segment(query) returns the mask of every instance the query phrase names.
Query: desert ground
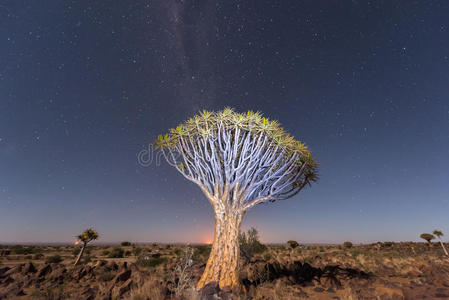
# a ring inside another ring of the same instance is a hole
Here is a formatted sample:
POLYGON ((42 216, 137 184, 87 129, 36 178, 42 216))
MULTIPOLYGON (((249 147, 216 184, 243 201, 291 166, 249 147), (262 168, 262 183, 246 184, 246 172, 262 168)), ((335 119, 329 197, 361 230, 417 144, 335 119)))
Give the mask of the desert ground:
POLYGON ((213 283, 198 291, 194 288, 204 269, 211 247, 206 245, 170 245, 160 244, 115 246, 89 245, 80 265, 72 266, 79 248, 73 245, 59 246, 0 246, 0 299, 149 299, 153 300, 168 299, 374 299, 449 299, 449 260, 444 254, 439 244, 404 242, 400 243, 384 242, 366 245, 334 245, 330 246, 314 245, 302 245, 292 248, 288 245, 269 245, 262 251, 241 260, 241 278, 243 287, 241 291, 234 291, 226 287, 221 289, 213 283))

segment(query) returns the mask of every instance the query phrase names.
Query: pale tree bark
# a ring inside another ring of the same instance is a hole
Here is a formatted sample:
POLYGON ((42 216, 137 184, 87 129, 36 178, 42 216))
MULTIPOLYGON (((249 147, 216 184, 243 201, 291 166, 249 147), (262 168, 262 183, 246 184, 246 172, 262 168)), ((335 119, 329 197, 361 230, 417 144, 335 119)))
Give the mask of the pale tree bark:
POLYGON ((239 278, 240 262, 240 253, 238 237, 244 213, 240 211, 234 211, 230 209, 215 208, 215 228, 214 239, 211 252, 205 269, 201 278, 197 285, 198 289, 210 282, 217 282, 221 288, 228 286, 232 288, 241 288, 241 283, 239 278))
POLYGON ((443 248, 443 250, 446 256, 449 256, 449 255, 440 237, 438 237, 438 239, 442 248, 443 248))
POLYGON ((258 204, 287 199, 296 195, 307 185, 316 180, 316 165, 306 147, 281 131, 277 130, 278 125, 269 125, 268 119, 250 120, 252 114, 234 116, 230 122, 227 115, 213 116, 205 112, 200 116, 190 120, 185 124, 171 130, 172 134, 158 137, 158 144, 167 162, 178 170, 185 178, 198 185, 209 200, 215 213, 215 233, 211 253, 204 272, 198 284, 198 289, 211 282, 217 282, 221 288, 225 286, 239 288, 240 252, 238 238, 244 212, 258 204))
POLYGON ((81 250, 82 251, 80 251, 74 264, 75 267, 79 262, 84 252, 85 248, 87 244, 85 243, 84 242, 81 250))

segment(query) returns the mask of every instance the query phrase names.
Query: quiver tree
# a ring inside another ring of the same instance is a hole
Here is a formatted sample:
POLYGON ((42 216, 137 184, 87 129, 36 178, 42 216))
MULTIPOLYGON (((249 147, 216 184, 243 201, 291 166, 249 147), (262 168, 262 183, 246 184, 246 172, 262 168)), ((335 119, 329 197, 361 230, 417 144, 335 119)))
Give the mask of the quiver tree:
POLYGON ((177 169, 184 177, 198 185, 210 202, 215 213, 215 232, 211 253, 204 272, 198 284, 198 289, 213 281, 218 282, 219 286, 239 287, 239 247, 238 238, 243 216, 248 209, 260 203, 287 199, 299 193, 304 187, 317 179, 316 172, 317 166, 306 146, 285 132, 276 121, 271 121, 252 111, 245 114, 239 114, 230 109, 224 109, 223 111, 213 112, 204 111, 164 135, 159 135, 156 142, 168 163, 177 169))
POLYGON ((81 234, 77 236, 77 239, 82 242, 82 247, 80 251, 74 264, 76 266, 79 262, 83 254, 88 243, 92 241, 98 239, 99 236, 97 232, 91 228, 90 228, 86 230, 81 234))
POLYGON ((436 237, 431 234, 427 233, 424 233, 420 235, 420 237, 428 242, 428 246, 431 247, 433 246, 431 242, 431 241, 436 237))
POLYGON ((446 256, 449 256, 449 255, 441 239, 441 235, 442 237, 443 235, 442 231, 438 230, 434 230, 433 232, 433 236, 434 234, 438 239, 442 248, 443 248, 443 250, 446 256))

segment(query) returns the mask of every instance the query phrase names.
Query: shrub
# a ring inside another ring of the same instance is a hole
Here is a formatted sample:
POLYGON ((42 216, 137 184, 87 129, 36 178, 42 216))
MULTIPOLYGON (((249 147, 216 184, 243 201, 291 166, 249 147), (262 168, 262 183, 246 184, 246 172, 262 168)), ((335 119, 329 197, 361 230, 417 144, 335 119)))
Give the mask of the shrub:
POLYGON ((108 256, 110 253, 111 252, 107 250, 103 250, 102 253, 103 256, 108 256))
POLYGON ((125 242, 121 242, 121 246, 131 246, 131 243, 128 241, 123 241, 125 242))
POLYGON ((174 250, 174 254, 179 257, 183 252, 181 249, 177 248, 174 250))
POLYGON ((34 260, 38 260, 42 258, 43 256, 44 258, 44 255, 40 253, 36 253, 38 254, 34 254, 33 258, 34 260))
POLYGON ((81 248, 76 247, 76 249, 75 247, 72 251, 72 255, 75 257, 78 255, 81 249, 81 248))
POLYGON ((88 255, 84 256, 82 260, 82 264, 86 264, 91 262, 92 260, 92 256, 91 256, 88 255))
POLYGON ((45 263, 59 263, 63 260, 62 259, 60 255, 55 255, 47 257, 45 261, 47 262, 45 263))
POLYGON ((352 248, 353 246, 352 242, 347 241, 343 243, 344 248, 352 248))
POLYGON ((35 247, 25 247, 20 245, 16 245, 11 247, 11 252, 14 254, 23 255, 27 255, 32 254, 37 252, 35 249, 35 247))
POLYGON ((110 253, 109 253, 108 257, 111 258, 123 258, 124 256, 124 250, 122 248, 118 247, 114 247, 110 253))
POLYGON ((211 250, 211 246, 205 245, 199 245, 194 248, 194 252, 193 259, 198 261, 207 259, 209 257, 211 250))
POLYGON ((142 267, 154 267, 163 263, 167 261, 168 260, 164 257, 153 257, 149 255, 143 255, 139 256, 136 262, 136 264, 142 267))
POLYGON ((131 251, 127 250, 127 252, 126 250, 124 255, 126 256, 130 256, 132 254, 131 251))
POLYGON ((132 250, 132 251, 134 255, 135 256, 137 257, 138 256, 142 253, 143 249, 140 247, 134 247, 132 250))
POLYGON ((247 231, 247 233, 243 232, 239 235, 239 238, 240 252, 247 262, 249 262, 254 255, 257 254, 265 252, 268 248, 260 242, 259 239, 257 230, 254 228, 252 228, 247 231))

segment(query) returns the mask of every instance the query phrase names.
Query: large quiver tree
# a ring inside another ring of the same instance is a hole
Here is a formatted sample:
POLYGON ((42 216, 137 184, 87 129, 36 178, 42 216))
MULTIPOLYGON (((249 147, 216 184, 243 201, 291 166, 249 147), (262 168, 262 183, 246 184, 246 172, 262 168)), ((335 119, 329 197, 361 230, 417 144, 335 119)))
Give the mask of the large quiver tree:
POLYGON ((262 202, 272 202, 289 198, 297 194, 307 185, 316 180, 316 164, 306 146, 285 132, 276 121, 271 121, 252 111, 245 114, 239 114, 230 109, 217 112, 204 111, 162 136, 158 136, 157 147, 161 149, 167 161, 189 180, 197 184, 209 200, 215 213, 215 230, 212 250, 204 272, 198 284, 199 289, 212 280, 218 282, 220 287, 227 286, 240 287, 239 274, 240 259, 238 237, 243 216, 248 209, 262 202))

